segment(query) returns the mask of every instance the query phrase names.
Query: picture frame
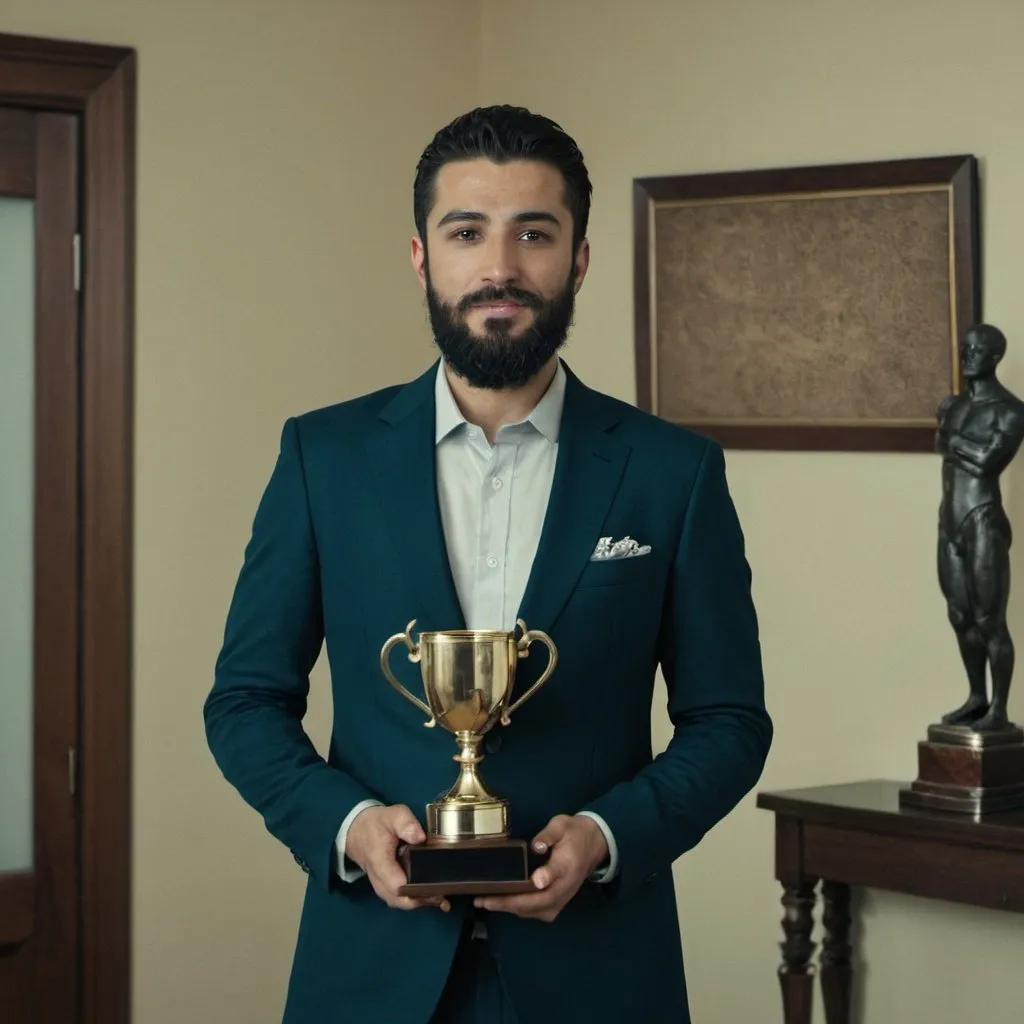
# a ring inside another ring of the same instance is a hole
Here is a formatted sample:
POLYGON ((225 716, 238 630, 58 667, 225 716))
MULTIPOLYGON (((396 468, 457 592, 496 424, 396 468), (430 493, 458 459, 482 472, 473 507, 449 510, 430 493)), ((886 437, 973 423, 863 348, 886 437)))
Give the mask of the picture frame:
POLYGON ((972 154, 860 163, 641 178, 633 180, 636 405, 733 448, 790 450, 933 451, 937 406, 949 393, 959 391, 959 343, 967 328, 981 319, 978 161, 972 154))

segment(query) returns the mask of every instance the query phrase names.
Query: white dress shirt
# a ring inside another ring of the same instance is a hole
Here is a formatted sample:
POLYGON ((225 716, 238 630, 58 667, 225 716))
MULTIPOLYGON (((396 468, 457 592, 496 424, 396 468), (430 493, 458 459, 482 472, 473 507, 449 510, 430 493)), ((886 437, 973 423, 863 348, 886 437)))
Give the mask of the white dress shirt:
MULTIPOLYGON (((455 588, 469 629, 513 630, 541 534, 554 474, 565 391, 566 374, 560 360, 550 386, 530 414, 521 422, 500 426, 492 446, 481 428, 467 422, 453 398, 441 360, 435 382, 435 459, 439 506, 455 588)), ((357 815, 368 807, 382 804, 369 799, 356 805, 343 822, 336 841, 338 875, 345 881, 355 881, 365 873, 344 856, 348 830, 357 815)), ((598 814, 581 811, 600 826, 610 851, 607 865, 590 877, 593 882, 609 882, 618 870, 618 851, 609 826, 598 814)))

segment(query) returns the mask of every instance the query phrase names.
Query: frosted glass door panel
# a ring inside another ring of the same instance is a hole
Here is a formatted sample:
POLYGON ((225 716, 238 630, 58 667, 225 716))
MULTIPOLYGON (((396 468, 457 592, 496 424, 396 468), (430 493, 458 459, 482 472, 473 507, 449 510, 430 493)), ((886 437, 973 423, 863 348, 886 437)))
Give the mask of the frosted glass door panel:
POLYGON ((34 201, 0 196, 0 872, 32 869, 33 861, 33 758, 34 440, 34 201))

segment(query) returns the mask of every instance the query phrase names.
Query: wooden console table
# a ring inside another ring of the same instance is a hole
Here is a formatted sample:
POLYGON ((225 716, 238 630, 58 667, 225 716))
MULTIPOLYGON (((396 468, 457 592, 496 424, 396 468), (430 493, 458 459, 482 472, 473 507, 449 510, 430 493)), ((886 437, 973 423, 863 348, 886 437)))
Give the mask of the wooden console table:
POLYGON ((774 812, 776 832, 775 873, 783 888, 783 960, 779 969, 785 1024, 810 1024, 815 969, 811 961, 816 945, 812 938, 813 914, 819 880, 823 902, 823 937, 818 965, 827 1024, 849 1024, 852 979, 849 906, 851 886, 861 886, 1024 913, 1024 811, 987 815, 981 821, 958 813, 900 808, 898 794, 903 782, 873 781, 758 794, 757 806, 774 812))

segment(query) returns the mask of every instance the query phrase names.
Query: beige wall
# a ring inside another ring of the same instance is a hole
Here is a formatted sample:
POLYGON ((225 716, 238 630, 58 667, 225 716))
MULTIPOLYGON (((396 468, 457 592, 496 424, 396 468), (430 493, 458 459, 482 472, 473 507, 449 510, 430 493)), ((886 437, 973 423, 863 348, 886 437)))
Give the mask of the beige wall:
MULTIPOLYGON (((411 174, 419 150, 437 126, 478 100, 524 102, 562 120, 584 148, 595 181, 594 256, 568 358, 593 385, 632 400, 630 183, 635 175, 968 151, 982 155, 986 204, 987 312, 1014 340, 1024 333, 1024 301, 1015 285, 1024 206, 1014 179, 1024 155, 1017 127, 1024 17, 1013 0, 896 2, 560 2, 276 0, 0 0, 0 29, 137 46, 140 56, 136 506, 134 1004, 137 1024, 266 1024, 278 1020, 304 877, 217 775, 203 741, 200 714, 241 549, 286 415, 406 377, 431 357, 419 296, 406 264, 411 174)), ((733 454, 728 461, 754 564, 776 745, 763 784, 774 787, 912 772, 914 743, 931 717, 961 696, 960 674, 932 576, 935 462, 923 456, 733 454)), ((771 870, 771 822, 748 802, 679 865, 680 902, 695 1016, 703 1024, 779 1020, 774 976, 779 910, 771 870)), ((862 906, 867 1021, 980 1019, 1009 1022, 1024 934, 1015 918, 869 893, 862 906)), ((310 722, 321 743, 328 710, 321 670, 310 722)), ((1008 359, 1009 382, 1024 385, 1024 359, 1015 345, 1008 359)))
MULTIPOLYGON (((951 0, 778 0, 522 1, 515 6, 484 0, 481 102, 517 102, 548 112, 579 140, 595 181, 591 263, 568 360, 592 384, 633 401, 631 179, 636 176, 971 152, 982 158, 987 316, 1009 334, 1007 381, 1024 391, 1024 294, 1020 286, 1024 204, 1018 181, 1024 156, 1018 109, 1023 90, 1024 6, 1014 0, 981 0, 968 6, 951 0)), ((762 785, 773 788, 877 777, 913 777, 915 744, 932 718, 960 701, 967 691, 934 577, 933 554, 938 465, 930 456, 732 452, 727 460, 754 567, 770 706, 777 724, 777 740, 762 785)), ((927 1021, 950 1024, 967 1016, 996 1024, 1020 1020, 1018 968, 1024 956, 1024 927, 1015 916, 869 893, 861 906, 864 1022, 927 1021)), ((775 977, 781 910, 772 876, 772 821, 750 800, 678 865, 681 919, 695 1020, 707 1024, 781 1020, 775 977)), ((1024 490, 1010 481, 1010 518, 1024 524, 1024 490)), ((1024 637, 1023 587, 1016 592, 1011 626, 1024 637)), ((1023 681, 1010 710, 1024 715, 1023 681)), ((656 720, 663 738, 666 724, 659 707, 656 720)))

